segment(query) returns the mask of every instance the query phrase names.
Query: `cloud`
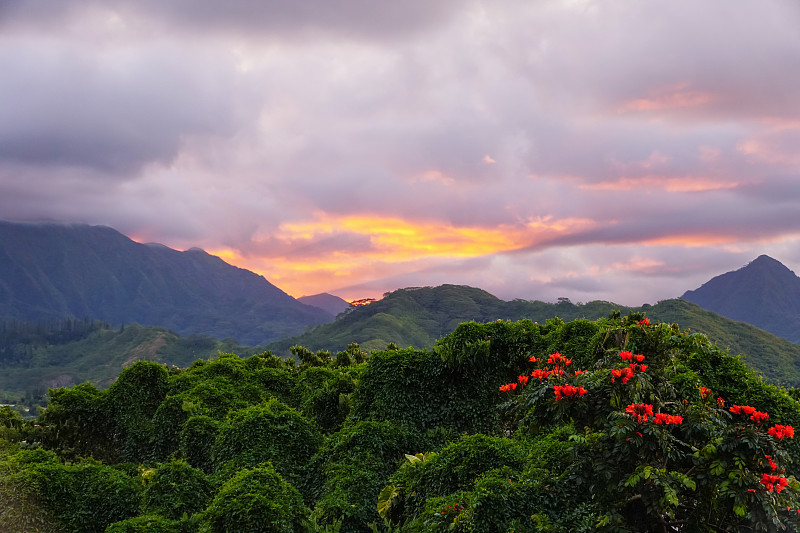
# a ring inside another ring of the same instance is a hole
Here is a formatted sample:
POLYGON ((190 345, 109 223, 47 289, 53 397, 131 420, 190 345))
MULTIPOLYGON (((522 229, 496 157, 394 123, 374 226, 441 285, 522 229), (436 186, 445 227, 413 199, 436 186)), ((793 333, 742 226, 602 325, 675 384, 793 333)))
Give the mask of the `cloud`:
POLYGON ((456 282, 494 288, 504 296, 620 299, 682 293, 678 286, 745 263, 766 249, 800 262, 788 249, 799 233, 800 78, 800 8, 788 0, 747 6, 716 0, 701 5, 685 0, 668 3, 597 1, 404 2, 187 2, 65 0, 54 4, 33 0, 0 5, 0 218, 73 220, 111 225, 140 239, 182 248, 200 246, 261 273, 291 293, 306 294, 339 288, 382 292, 400 286, 456 282))

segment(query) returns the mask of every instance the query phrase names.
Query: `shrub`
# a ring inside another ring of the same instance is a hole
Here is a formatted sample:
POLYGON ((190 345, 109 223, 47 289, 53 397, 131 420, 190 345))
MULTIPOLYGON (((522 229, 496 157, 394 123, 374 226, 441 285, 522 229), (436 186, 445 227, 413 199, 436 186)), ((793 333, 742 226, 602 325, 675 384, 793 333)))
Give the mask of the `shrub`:
POLYGON ((183 514, 191 515, 204 509, 208 503, 212 493, 211 485, 201 470, 192 467, 184 461, 176 460, 160 465, 147 480, 143 495, 144 509, 148 514, 160 515, 170 519, 180 519, 183 514))
POLYGON ((261 463, 270 461, 281 475, 292 482, 297 482, 303 469, 322 443, 322 436, 313 424, 296 411, 277 400, 273 399, 263 404, 232 412, 222 425, 213 448, 214 465, 218 470, 223 464, 230 461, 238 467, 253 467, 261 463))
POLYGON ((301 530, 301 524, 308 511, 296 489, 282 478, 269 463, 256 468, 241 470, 223 485, 204 514, 202 531, 214 533, 250 533, 254 532, 291 533, 301 530))

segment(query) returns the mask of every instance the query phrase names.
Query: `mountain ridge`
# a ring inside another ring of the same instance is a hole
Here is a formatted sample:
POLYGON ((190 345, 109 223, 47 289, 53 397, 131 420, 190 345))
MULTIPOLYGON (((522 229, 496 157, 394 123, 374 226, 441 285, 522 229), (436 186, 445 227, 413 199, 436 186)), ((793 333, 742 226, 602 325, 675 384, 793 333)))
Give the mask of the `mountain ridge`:
POLYGON ((93 318, 116 324, 134 322, 144 325, 162 326, 184 335, 195 333, 221 338, 232 337, 245 344, 261 344, 303 331, 307 326, 331 321, 334 316, 323 310, 302 304, 256 273, 231 265, 197 247, 181 252, 162 245, 137 243, 110 227, 81 224, 19 223, 0 221, 0 317, 27 320, 43 320, 68 316, 93 318))

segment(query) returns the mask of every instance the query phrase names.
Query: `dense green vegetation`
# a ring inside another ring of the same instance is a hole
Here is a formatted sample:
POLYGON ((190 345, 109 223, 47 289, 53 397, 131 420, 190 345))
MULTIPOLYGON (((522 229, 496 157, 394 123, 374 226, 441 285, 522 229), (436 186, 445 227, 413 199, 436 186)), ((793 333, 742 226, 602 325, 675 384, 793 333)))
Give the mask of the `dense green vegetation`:
POLYGON ((468 322, 456 326, 428 351, 391 347, 369 354, 354 343, 335 354, 294 346, 294 358, 284 360, 267 352, 245 357, 227 354, 181 369, 146 360, 130 364, 106 391, 89 384, 52 390, 49 406, 33 424, 7 408, 0 408, 0 530, 21 532, 240 532, 273 531, 386 532, 763 531, 800 531, 800 449, 790 428, 800 427, 798 392, 771 385, 702 335, 634 313, 624 317, 614 312, 602 319, 468 322))
MULTIPOLYGON (((744 323, 727 319, 683 300, 664 300, 655 305, 629 309, 606 301, 574 304, 565 299, 555 304, 525 300, 503 301, 482 290, 463 286, 446 285, 433 288, 402 289, 388 294, 383 299, 348 312, 332 323, 321 326, 304 335, 268 346, 276 353, 288 357, 292 345, 302 345, 314 350, 327 349, 344 352, 348 344, 355 342, 368 351, 381 350, 391 343, 401 347, 432 348, 437 340, 451 332, 462 322, 529 319, 541 323, 556 316, 566 321, 582 318, 596 320, 618 310, 624 313, 645 312, 652 318, 704 333, 713 341, 733 354, 743 354, 747 364, 773 382, 800 386, 800 346, 744 323)), ((108 386, 126 364, 138 359, 152 360, 183 367, 200 358, 207 359, 221 353, 235 353, 245 356, 264 351, 264 347, 243 347, 230 338, 221 341, 202 335, 179 336, 163 328, 144 327, 133 324, 115 328, 98 321, 66 319, 38 322, 3 321, 0 327, 0 403, 10 403, 32 408, 46 403, 46 389, 88 381, 101 388, 108 386)))
POLYGON ((800 386, 800 346, 747 324, 728 319, 683 300, 673 299, 636 308, 625 307, 614 303, 597 301, 574 304, 563 298, 557 304, 523 300, 503 301, 482 290, 465 286, 443 285, 438 287, 402 289, 386 294, 384 298, 369 305, 356 308, 334 322, 322 325, 301 336, 268 345, 275 353, 287 354, 290 346, 298 344, 314 349, 343 350, 348 343, 357 342, 366 350, 379 350, 392 343, 400 347, 430 348, 442 337, 455 329, 459 323, 473 320, 479 322, 528 319, 542 324, 554 316, 568 322, 580 318, 596 321, 614 311, 625 313, 644 312, 653 319, 677 324, 680 328, 703 332, 714 342, 736 354, 745 355, 747 364, 771 380, 800 386))
POLYGON ((239 346, 233 339, 218 340, 202 335, 191 335, 185 338, 163 328, 147 327, 131 324, 114 328, 100 321, 62 319, 48 321, 26 322, 12 320, 0 321, 0 403, 17 404, 35 412, 35 405, 45 405, 48 389, 89 381, 98 387, 105 388, 115 379, 125 366, 137 360, 154 360, 170 365, 187 366, 197 359, 214 357, 220 352, 235 352, 244 356, 263 351, 263 348, 239 346))

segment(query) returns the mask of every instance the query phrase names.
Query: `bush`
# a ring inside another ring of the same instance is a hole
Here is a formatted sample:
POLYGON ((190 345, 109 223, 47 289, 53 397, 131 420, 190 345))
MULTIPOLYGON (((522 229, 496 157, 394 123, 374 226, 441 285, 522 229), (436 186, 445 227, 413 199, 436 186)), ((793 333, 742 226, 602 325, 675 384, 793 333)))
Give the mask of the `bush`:
POLYGON ((304 506, 298 491, 281 477, 269 463, 256 468, 241 470, 223 485, 203 516, 203 531, 214 533, 252 533, 256 532, 285 533, 293 533, 301 530, 301 524, 309 510, 304 506))
POLYGON ((310 421, 301 416, 298 412, 277 400, 273 399, 263 404, 232 412, 222 425, 213 448, 213 453, 215 468, 220 469, 224 463, 231 462, 238 468, 253 467, 261 463, 270 461, 281 475, 292 482, 297 482, 301 473, 311 458, 317 451, 323 440, 322 436, 310 421))
POLYGON ((148 479, 143 493, 144 508, 145 512, 176 520, 181 518, 184 514, 191 515, 204 509, 208 503, 212 493, 211 485, 201 470, 192 467, 184 461, 177 460, 160 465, 148 479))

